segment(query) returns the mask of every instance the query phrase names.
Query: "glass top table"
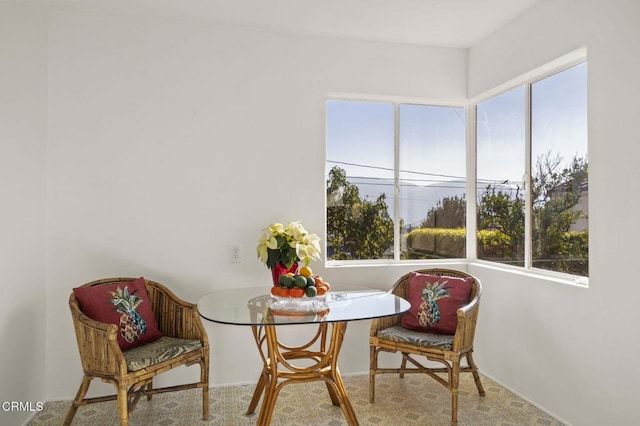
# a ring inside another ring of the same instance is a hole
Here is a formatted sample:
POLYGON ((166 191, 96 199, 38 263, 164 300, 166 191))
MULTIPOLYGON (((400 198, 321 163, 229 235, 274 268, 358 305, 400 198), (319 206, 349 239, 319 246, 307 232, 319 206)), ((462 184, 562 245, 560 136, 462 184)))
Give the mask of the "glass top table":
POLYGON ((378 318, 402 314, 410 308, 409 302, 388 292, 368 289, 345 291, 330 291, 324 298, 291 302, 292 309, 272 298, 267 287, 218 290, 203 296, 198 302, 199 313, 205 319, 213 322, 238 326, 250 326, 263 363, 263 368, 247 411, 248 415, 253 414, 264 392, 257 422, 258 426, 270 426, 278 394, 284 385, 314 381, 323 381, 326 385, 332 404, 341 408, 349 425, 359 425, 358 421, 345 389, 337 364, 340 350, 348 322, 378 318), (296 347, 285 345, 277 339, 277 328, 292 324, 316 324, 317 328, 306 343, 296 347), (302 365, 297 362, 304 359, 302 365))
MULTIPOLYGON (((267 293, 270 289, 263 287, 258 288, 240 288, 215 291, 204 296, 198 301, 198 309, 202 317, 213 322, 235 325, 265 325, 304 324, 326 322, 339 322, 371 319, 400 314, 409 309, 409 302, 390 293, 378 290, 368 289, 345 291, 331 291, 321 298, 314 298, 319 300, 318 304, 311 307, 312 299, 302 299, 300 311, 296 312, 295 307, 292 312, 282 313, 274 310, 272 297, 267 293), (306 305, 311 306, 310 310, 306 311, 306 305)), ((296 298, 287 298, 295 304, 296 298)))

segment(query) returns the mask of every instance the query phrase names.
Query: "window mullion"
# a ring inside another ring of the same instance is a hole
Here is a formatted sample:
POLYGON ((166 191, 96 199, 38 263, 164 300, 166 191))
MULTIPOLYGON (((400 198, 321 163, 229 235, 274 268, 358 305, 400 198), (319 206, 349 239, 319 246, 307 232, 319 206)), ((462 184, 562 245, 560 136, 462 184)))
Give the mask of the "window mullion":
POLYGON ((393 217, 394 225, 394 260, 399 262, 401 255, 401 246, 400 241, 401 237, 400 210, 400 204, 399 200, 400 196, 399 183, 400 146, 400 123, 399 104, 394 103, 394 219, 393 217))
POLYGON ((532 111, 531 94, 531 84, 526 84, 525 87, 525 174, 523 178, 525 189, 525 213, 524 236, 524 268, 532 268, 532 223, 533 217, 532 207, 533 203, 532 196, 532 182, 531 178, 532 174, 531 144, 532 138, 532 119, 531 115, 532 111))
POLYGON ((467 166, 466 205, 466 224, 467 228, 466 237, 466 257, 471 261, 477 260, 477 217, 478 213, 477 198, 477 163, 476 159, 477 145, 476 141, 477 115, 477 110, 476 105, 471 105, 466 108, 467 114, 467 157, 466 162, 467 166))

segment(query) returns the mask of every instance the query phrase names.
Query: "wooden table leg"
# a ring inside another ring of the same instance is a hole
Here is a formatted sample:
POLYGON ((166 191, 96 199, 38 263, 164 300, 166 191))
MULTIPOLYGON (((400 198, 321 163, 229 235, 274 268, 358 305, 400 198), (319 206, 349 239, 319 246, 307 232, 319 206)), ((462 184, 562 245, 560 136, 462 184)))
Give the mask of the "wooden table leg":
POLYGON ((338 367, 337 363, 344 336, 346 330, 347 322, 331 323, 332 327, 328 348, 326 346, 328 323, 320 323, 318 331, 314 337, 306 344, 298 347, 288 347, 277 340, 276 325, 253 326, 254 336, 264 364, 263 369, 246 414, 252 414, 255 410, 261 395, 264 393, 257 422, 257 426, 266 426, 270 425, 278 394, 283 386, 293 383, 300 383, 314 381, 321 381, 325 382, 333 405, 340 406, 349 425, 358 426, 358 421, 345 389, 338 367), (310 366, 298 367, 289 361, 297 359, 307 359, 316 362, 310 366), (316 342, 321 347, 317 350, 311 349, 316 342), (264 349, 266 343, 266 355, 264 349))
POLYGON ((329 377, 335 385, 337 395, 341 402, 341 408, 349 425, 354 426, 359 425, 356 415, 351 404, 341 377, 337 363, 340 350, 346 330, 347 322, 333 323, 331 343, 328 351, 331 355, 331 365, 329 377))
POLYGON ((265 387, 269 379, 268 375, 263 371, 261 374, 255 389, 246 414, 249 415, 253 414, 265 387))

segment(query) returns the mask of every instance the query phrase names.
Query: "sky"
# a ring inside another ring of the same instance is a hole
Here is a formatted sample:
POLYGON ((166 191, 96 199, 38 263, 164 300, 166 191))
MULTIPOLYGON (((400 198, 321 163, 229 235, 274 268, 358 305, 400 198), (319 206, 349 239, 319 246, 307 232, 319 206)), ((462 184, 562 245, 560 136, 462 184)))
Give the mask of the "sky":
MULTIPOLYGON (((532 150, 531 157, 534 165, 538 158, 549 152, 558 153, 564 160, 564 165, 575 156, 587 157, 586 64, 582 64, 533 84, 531 97, 532 129, 532 150)), ((477 169, 478 179, 482 182, 501 182, 508 179, 510 183, 521 183, 525 170, 525 90, 523 85, 479 104, 477 110, 477 169)))

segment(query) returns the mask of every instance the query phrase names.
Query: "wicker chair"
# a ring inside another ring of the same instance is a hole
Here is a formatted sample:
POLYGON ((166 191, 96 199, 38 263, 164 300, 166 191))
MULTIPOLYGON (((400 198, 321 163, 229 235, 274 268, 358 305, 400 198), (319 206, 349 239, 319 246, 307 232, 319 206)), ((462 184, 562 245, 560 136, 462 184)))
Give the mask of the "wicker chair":
MULTIPOLYGON (((128 425, 129 414, 134 408, 140 397, 145 394, 149 401, 153 394, 195 388, 202 388, 202 407, 204 420, 208 419, 209 403, 209 347, 208 338, 195 305, 181 300, 163 285, 145 279, 145 285, 158 327, 163 336, 156 341, 125 351, 120 350, 117 340, 118 326, 95 321, 84 315, 74 293, 70 295, 69 302, 84 374, 80 387, 65 420, 64 425, 70 425, 79 406, 104 401, 117 400, 118 414, 121 425, 128 425), (157 375, 179 366, 200 364, 200 382, 154 389, 153 378, 157 375), (116 389, 116 395, 84 399, 91 381, 95 377, 114 385, 116 389), (162 357, 156 357, 159 345, 164 345, 162 357), (135 364, 142 360, 145 364, 135 364)), ((133 281, 133 278, 110 278, 91 282, 81 287, 98 286, 133 281)))
MULTIPOLYGON (((438 335, 408 330, 400 325, 401 317, 397 316, 373 320, 370 331, 370 402, 374 402, 375 392, 375 374, 398 373, 401 379, 406 373, 425 373, 450 390, 452 397, 452 406, 451 425, 457 425, 459 372, 472 372, 480 396, 485 395, 477 369, 472 357, 474 337, 481 293, 481 282, 474 277, 464 272, 445 269, 422 269, 414 272, 433 275, 463 278, 470 277, 474 279, 468 304, 457 310, 457 327, 454 335, 438 335), (402 353, 401 368, 378 368, 378 356, 381 351, 402 353), (439 368, 428 367, 419 363, 413 356, 425 356, 428 361, 434 361, 445 365, 439 368), (468 366, 461 368, 461 361, 465 356, 468 366), (413 367, 407 367, 408 361, 413 367)), ((400 297, 407 299, 409 274, 405 274, 394 284, 390 291, 400 297)))

